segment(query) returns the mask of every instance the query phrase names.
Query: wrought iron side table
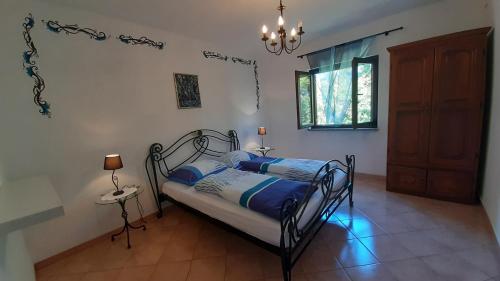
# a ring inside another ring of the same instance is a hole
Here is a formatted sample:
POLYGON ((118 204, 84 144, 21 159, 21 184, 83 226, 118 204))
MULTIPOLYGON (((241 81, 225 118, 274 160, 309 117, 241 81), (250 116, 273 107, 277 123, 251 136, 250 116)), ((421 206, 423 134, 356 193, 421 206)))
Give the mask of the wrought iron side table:
POLYGON ((253 150, 260 153, 261 153, 263 157, 266 157, 268 152, 275 150, 275 148, 270 147, 266 147, 260 148, 262 147, 258 147, 253 150))
POLYGON ((114 190, 100 196, 96 203, 100 205, 119 204, 122 210, 122 214, 121 215, 124 221, 124 225, 121 231, 111 236, 111 241, 114 241, 116 237, 126 232, 127 236, 127 241, 128 249, 131 249, 129 233, 129 228, 134 229, 141 229, 146 230, 146 225, 142 224, 138 226, 135 226, 129 223, 128 218, 128 213, 126 209, 126 202, 130 199, 135 198, 137 203, 138 208, 142 220, 142 212, 139 206, 141 206, 138 197, 144 190, 144 188, 140 186, 136 185, 126 186, 121 189, 125 192, 117 196, 113 195, 114 190))

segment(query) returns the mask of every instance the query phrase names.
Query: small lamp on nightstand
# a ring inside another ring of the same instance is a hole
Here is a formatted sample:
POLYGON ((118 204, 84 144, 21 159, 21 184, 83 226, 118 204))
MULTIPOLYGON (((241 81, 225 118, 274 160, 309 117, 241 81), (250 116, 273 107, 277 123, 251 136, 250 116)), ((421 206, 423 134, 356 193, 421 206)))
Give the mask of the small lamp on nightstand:
POLYGON ((121 158, 119 154, 112 154, 105 156, 104 166, 104 170, 113 170, 112 177, 112 181, 115 187, 116 187, 116 191, 112 195, 116 196, 120 195, 124 193, 124 191, 119 189, 118 182, 118 178, 115 174, 115 170, 123 168, 123 166, 121 158))
POLYGON ((261 149, 262 149, 266 148, 264 146, 264 142, 263 139, 265 134, 266 136, 266 128, 264 127, 259 127, 258 129, 258 133, 261 137, 261 149))

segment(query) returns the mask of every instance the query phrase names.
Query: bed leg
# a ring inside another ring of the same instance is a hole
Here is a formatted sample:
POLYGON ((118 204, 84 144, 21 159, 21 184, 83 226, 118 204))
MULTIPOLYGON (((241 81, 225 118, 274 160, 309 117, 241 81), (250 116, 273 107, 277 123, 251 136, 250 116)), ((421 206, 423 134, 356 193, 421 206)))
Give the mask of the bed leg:
POLYGON ((157 218, 159 219, 163 217, 163 212, 162 211, 158 211, 156 215, 157 218))
POLYGON ((163 209, 161 207, 161 203, 159 200, 158 205, 158 211, 156 215, 158 219, 162 218, 163 216, 163 209))
POLYGON ((354 204, 353 199, 353 187, 352 183, 349 187, 349 203, 350 207, 353 207, 354 204))
POLYGON ((281 258, 282 262, 283 280, 286 281, 291 281, 292 279, 292 270, 290 264, 291 264, 288 258, 288 255, 282 253, 281 258))

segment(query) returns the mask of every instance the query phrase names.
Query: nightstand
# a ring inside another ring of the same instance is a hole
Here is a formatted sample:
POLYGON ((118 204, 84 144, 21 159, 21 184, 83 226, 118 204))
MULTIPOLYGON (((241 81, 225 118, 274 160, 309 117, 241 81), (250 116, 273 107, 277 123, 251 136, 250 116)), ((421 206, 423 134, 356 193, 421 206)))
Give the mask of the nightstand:
POLYGON ((254 151, 261 153, 263 157, 266 157, 268 152, 275 150, 275 148, 269 147, 262 147, 264 148, 259 147, 257 148, 255 148, 254 151))
MULTIPOLYGON (((134 229, 141 229, 146 230, 146 226, 143 224, 138 226, 134 226, 128 222, 128 213, 126 209, 126 202, 130 199, 136 199, 137 204, 138 208, 139 208, 140 204, 138 197, 144 190, 144 188, 140 186, 136 185, 126 186, 121 189, 125 193, 118 195, 112 195, 116 190, 109 191, 109 192, 100 196, 96 203, 100 205, 119 204, 122 210, 121 215, 124 221, 124 225, 121 231, 111 236, 111 240, 114 241, 116 237, 126 232, 127 236, 127 244, 129 249, 131 248, 129 234, 129 228, 134 229)), ((139 209, 139 210, 142 219, 142 211, 139 209)))

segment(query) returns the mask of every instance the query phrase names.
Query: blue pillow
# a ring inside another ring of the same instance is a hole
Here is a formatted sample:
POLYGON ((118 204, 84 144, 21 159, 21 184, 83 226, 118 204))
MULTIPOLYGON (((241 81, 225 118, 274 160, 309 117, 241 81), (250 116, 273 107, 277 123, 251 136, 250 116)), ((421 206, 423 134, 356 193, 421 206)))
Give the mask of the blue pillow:
POLYGON ((192 186, 197 182, 207 176, 211 174, 217 173, 226 169, 228 167, 223 163, 218 161, 212 160, 199 160, 192 163, 181 166, 169 175, 168 179, 172 181, 192 186))
POLYGON ((222 156, 221 161, 223 162, 229 167, 237 169, 240 168, 240 162, 242 161, 246 161, 251 160, 258 157, 257 155, 245 151, 237 150, 238 151, 234 151, 228 152, 222 156))

